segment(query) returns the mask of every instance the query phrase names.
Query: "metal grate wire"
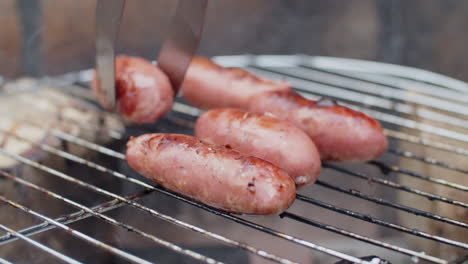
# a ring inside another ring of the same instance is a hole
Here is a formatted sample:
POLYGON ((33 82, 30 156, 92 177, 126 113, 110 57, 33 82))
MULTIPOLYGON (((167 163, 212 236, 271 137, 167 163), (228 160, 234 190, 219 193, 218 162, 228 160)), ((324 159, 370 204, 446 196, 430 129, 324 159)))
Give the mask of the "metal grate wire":
MULTIPOLYGON (((404 141, 468 157, 468 149, 443 142, 447 139, 464 143, 468 141, 468 135, 459 131, 468 128, 466 115, 459 115, 467 108, 461 104, 468 100, 468 85, 443 77, 426 78, 434 83, 427 84, 413 79, 415 75, 407 76, 386 64, 379 68, 391 71, 388 75, 374 74, 364 61, 356 67, 353 60, 340 64, 339 60, 320 57, 294 56, 234 56, 217 58, 221 63, 231 66, 241 66, 265 76, 286 78, 306 97, 316 99, 321 96, 328 96, 343 101, 345 105, 368 113, 386 124, 395 125, 430 134, 430 137, 422 137, 386 128, 385 133, 393 140, 404 141), (418 118, 426 118, 438 124, 444 124, 444 128, 417 122, 418 118), (405 92, 408 83, 415 84, 415 93, 408 97, 405 92), (449 90, 441 84, 440 80, 456 87, 449 90), (358 69, 353 71, 346 67, 349 63, 358 69), (404 75, 405 80, 392 75, 404 75)), ((163 245, 177 253, 184 254, 207 263, 220 263, 215 260, 161 239, 103 214, 126 204, 182 228, 200 233, 209 238, 239 248, 268 260, 280 263, 295 263, 290 260, 272 254, 257 248, 211 232, 164 214, 140 204, 137 200, 156 191, 242 225, 352 263, 370 263, 358 258, 270 228, 231 214, 223 212, 165 190, 158 186, 151 185, 68 152, 43 143, 35 143, 10 131, 0 130, 0 132, 32 144, 46 152, 88 167, 142 187, 142 191, 125 197, 76 179, 66 174, 0 148, 0 153, 27 165, 110 198, 108 202, 90 208, 6 172, 0 172, 0 176, 77 208, 77 212, 55 219, 40 214, 2 196, 0 201, 43 220, 41 224, 16 231, 0 224, 0 228, 9 233, 0 237, 0 245, 20 239, 69 263, 79 263, 48 247, 32 240, 29 236, 57 228, 135 263, 151 263, 145 260, 96 240, 67 226, 72 223, 91 217, 95 217, 163 245)), ((409 256, 413 261, 421 259, 433 263, 448 263, 448 260, 368 237, 287 211, 280 216, 371 244, 409 256)), ((468 249, 467 243, 413 229, 324 202, 319 199, 297 194, 298 200, 348 216, 420 237, 457 247, 468 249)), ((467 228, 468 223, 428 212, 319 180, 317 184, 321 187, 391 208, 461 228, 467 228)), ((468 207, 465 202, 424 191, 389 180, 372 176, 334 164, 325 163, 324 168, 346 174, 370 182, 375 182, 387 187, 427 198, 432 202, 443 202, 445 206, 468 207)), ((25 119, 15 113, 2 113, 29 125, 45 129, 56 138, 120 160, 125 160, 124 154, 53 128, 46 128, 40 123, 25 119)), ((413 177, 459 191, 468 191, 466 186, 439 178, 430 177, 415 171, 386 164, 380 161, 369 162, 386 173, 390 172, 413 177)), ((468 170, 446 162, 416 154, 410 151, 391 148, 387 153, 428 164, 466 175, 468 170)), ((203 111, 177 101, 173 108, 175 114, 168 117, 174 123, 193 128, 193 120, 203 111)), ((82 73, 67 75, 68 81, 89 82, 89 70, 82 73)), ((98 127, 90 125, 83 128, 95 132, 103 132, 115 139, 124 138, 119 132, 110 130, 100 131, 98 127)), ((84 99, 92 99, 89 90, 75 89, 62 89, 84 99)), ((35 111, 47 111, 25 101, 35 111)), ((70 86, 70 82, 57 78, 62 85, 70 86)), ((46 82, 54 82, 54 78, 48 78, 46 82)), ((9 263, 1 258, 0 263, 9 263)), ((417 71, 420 75, 425 72, 417 71)))
POLYGON ((2 258, 0 258, 0 263, 3 264, 11 264, 13 263, 9 261, 2 258))
POLYGON ((0 229, 1 229, 18 238, 23 240, 36 247, 50 254, 67 263, 75 264, 79 264, 82 263, 65 255, 50 248, 42 244, 37 242, 22 234, 12 229, 0 224, 0 229))

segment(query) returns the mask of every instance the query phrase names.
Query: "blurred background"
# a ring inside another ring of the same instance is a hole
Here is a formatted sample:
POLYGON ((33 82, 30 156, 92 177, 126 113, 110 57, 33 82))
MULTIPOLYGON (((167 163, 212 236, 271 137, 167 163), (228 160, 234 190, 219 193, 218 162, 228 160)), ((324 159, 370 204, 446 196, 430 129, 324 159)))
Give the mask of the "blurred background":
MULTIPOLYGON (((253 0, 247 1, 220 0, 210 1, 205 30, 199 53, 204 55, 257 54, 287 54, 300 53, 312 55, 347 57, 382 61, 418 67, 442 73, 463 80, 468 80, 468 62, 465 49, 468 45, 468 37, 466 33, 468 2, 456 0, 351 0, 347 1, 333 0, 253 0)), ((94 60, 94 16, 95 0, 0 0, 0 74, 8 76, 52 74, 92 67, 94 60)), ((151 1, 128 1, 120 34, 119 51, 155 59, 160 41, 167 27, 167 18, 174 8, 174 1, 155 0, 151 1)))

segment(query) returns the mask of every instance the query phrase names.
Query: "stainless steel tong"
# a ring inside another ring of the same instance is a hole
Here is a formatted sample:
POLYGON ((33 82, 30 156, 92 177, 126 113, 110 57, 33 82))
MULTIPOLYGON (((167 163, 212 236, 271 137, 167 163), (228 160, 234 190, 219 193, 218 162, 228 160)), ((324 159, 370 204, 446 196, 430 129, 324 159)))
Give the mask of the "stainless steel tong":
MULTIPOLYGON (((176 12, 169 30, 157 59, 158 66, 168 75, 176 94, 182 83, 188 67, 198 47, 203 27, 207 3, 207 0, 179 0, 176 12)), ((125 4, 125 0, 98 0, 96 11, 96 61, 97 77, 106 99, 104 106, 109 109, 115 109, 116 103, 115 72, 115 42, 119 31, 120 23, 125 4)))

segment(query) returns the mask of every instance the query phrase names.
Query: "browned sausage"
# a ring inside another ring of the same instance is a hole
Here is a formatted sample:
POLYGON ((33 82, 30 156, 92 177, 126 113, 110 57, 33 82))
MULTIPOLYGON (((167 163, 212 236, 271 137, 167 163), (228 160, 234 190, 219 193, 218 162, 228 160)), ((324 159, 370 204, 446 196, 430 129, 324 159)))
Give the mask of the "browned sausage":
POLYGON ((236 109, 225 108, 223 109, 214 109, 205 113, 197 120, 195 128, 195 135, 202 140, 209 143, 223 145, 227 145, 242 153, 258 157, 269 161, 288 172, 298 185, 315 182, 319 175, 321 163, 319 154, 315 145, 306 133, 289 122, 282 121, 274 117, 258 113, 254 113, 236 109))
POLYGON ((131 139, 127 145, 127 160, 130 166, 138 172, 166 188, 216 208, 235 213, 246 214, 257 214, 262 215, 279 213, 287 209, 295 199, 295 183, 286 172, 270 163, 259 158, 244 155, 234 150, 222 146, 205 143, 191 136, 174 134, 147 134, 131 139))
POLYGON ((269 112, 281 119, 289 121, 305 131, 312 139, 318 148, 322 159, 336 161, 364 161, 371 160, 381 155, 387 148, 388 142, 378 121, 364 114, 339 105, 333 101, 328 99, 317 101, 318 102, 308 100, 293 92, 274 91, 265 93, 252 97, 249 106, 250 110, 256 112, 269 112))
POLYGON ((245 108, 248 100, 251 96, 265 91, 282 90, 291 90, 290 86, 285 82, 275 82, 260 78, 248 72, 238 68, 225 68, 218 65, 207 58, 199 57, 195 57, 191 63, 182 86, 183 97, 190 103, 200 108, 207 109, 219 107, 224 107, 245 108))
MULTIPOLYGON (((117 56, 115 62, 117 110, 126 121, 134 123, 150 123, 154 122, 170 110, 173 103, 174 93, 168 78, 158 67, 154 66, 151 62, 141 58, 126 56, 117 56)), ((99 101, 104 108, 106 100, 101 92, 100 86, 97 81, 95 73, 92 83, 92 87, 99 101)))

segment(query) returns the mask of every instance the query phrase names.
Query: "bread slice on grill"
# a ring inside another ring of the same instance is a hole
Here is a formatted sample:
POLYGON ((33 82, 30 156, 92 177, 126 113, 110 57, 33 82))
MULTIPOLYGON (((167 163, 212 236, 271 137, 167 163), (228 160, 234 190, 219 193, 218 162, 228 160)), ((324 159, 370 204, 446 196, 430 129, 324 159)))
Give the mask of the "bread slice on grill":
MULTIPOLYGON (((103 145, 112 143, 119 134, 123 133, 124 127, 117 117, 111 113, 103 112, 95 105, 83 98, 66 92, 68 88, 41 87, 36 79, 22 79, 7 84, 0 88, 0 149, 14 155, 18 155, 40 163, 47 167, 94 185, 105 186, 109 188, 119 188, 111 176, 100 173, 96 170, 65 159, 41 148, 42 144, 82 157, 112 168, 112 166, 103 162, 104 157, 98 155, 96 151, 68 142, 56 136, 61 133, 86 140, 92 143, 103 145)), ((0 170, 57 193, 84 205, 93 206, 110 199, 96 194, 51 174, 24 164, 0 153, 0 170)), ((50 217, 54 218, 77 211, 77 209, 4 177, 0 176, 0 195, 50 217)), ((84 252, 92 252, 92 247, 88 248, 86 243, 80 244, 79 240, 63 232, 52 230, 33 236, 34 239, 67 255, 75 256, 84 252)), ((47 254, 34 250, 26 243, 11 242, 0 247, 0 255, 13 262, 44 263, 55 263, 56 259, 47 254)), ((0 202, 0 223, 12 229, 19 230, 40 223, 38 219, 0 202)), ((112 234, 113 226, 97 221, 89 226, 89 221, 72 225, 88 234, 97 232, 102 237, 112 234)), ((106 254, 96 256, 96 263, 108 263, 106 254)), ((0 236, 4 234, 0 230, 0 236)))

